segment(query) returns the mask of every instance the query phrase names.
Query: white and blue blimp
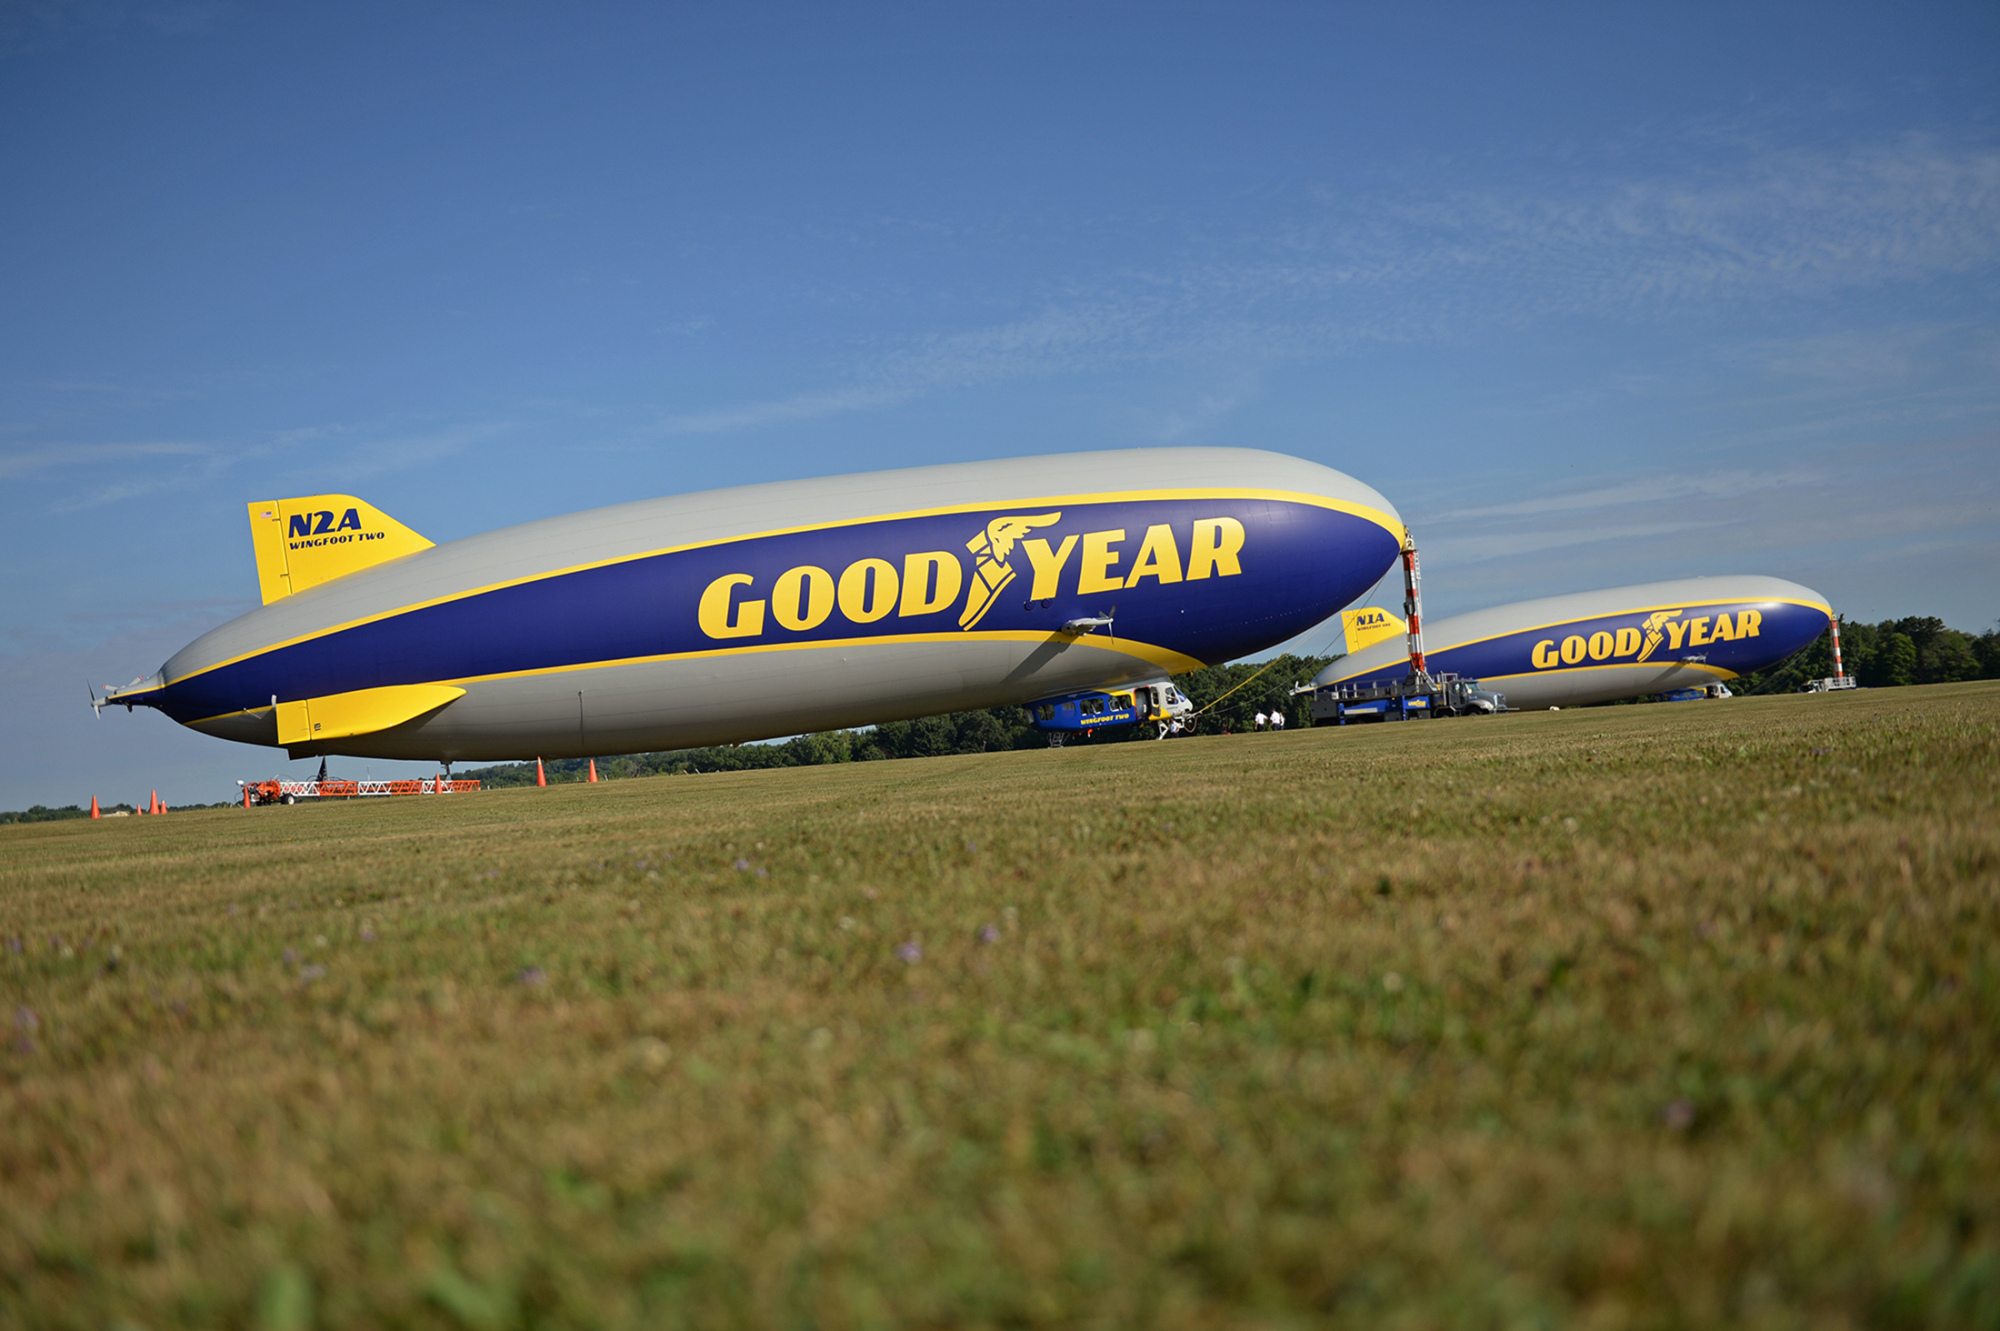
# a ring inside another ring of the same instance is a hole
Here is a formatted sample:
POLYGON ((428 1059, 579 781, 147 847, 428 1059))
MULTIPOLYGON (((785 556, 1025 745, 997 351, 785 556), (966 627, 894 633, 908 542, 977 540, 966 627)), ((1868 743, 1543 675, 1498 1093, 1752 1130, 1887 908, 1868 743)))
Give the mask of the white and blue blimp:
POLYGON ((328 494, 248 505, 264 606, 198 637, 150 677, 108 693, 107 703, 153 708, 202 733, 291 752, 452 761, 597 756, 742 741, 1137 686, 1170 704, 1169 676, 1269 648, 1326 619, 1366 592, 1397 560, 1405 525, 1381 494, 1342 472, 1282 454, 1238 449, 1161 449, 1045 456, 760 485, 622 504, 435 545, 358 498, 328 494))
MULTIPOLYGON (((1674 580, 1525 601, 1424 623, 1425 657, 1431 674, 1454 673, 1504 695, 1511 710, 1545 709, 1648 696, 1716 684, 1777 664, 1826 633, 1834 615, 1825 597, 1797 583, 1765 576, 1723 576, 1674 580)), ((1316 676, 1314 687, 1384 685, 1408 677, 1410 666, 1402 621, 1378 609, 1347 615, 1351 652, 1316 676)))

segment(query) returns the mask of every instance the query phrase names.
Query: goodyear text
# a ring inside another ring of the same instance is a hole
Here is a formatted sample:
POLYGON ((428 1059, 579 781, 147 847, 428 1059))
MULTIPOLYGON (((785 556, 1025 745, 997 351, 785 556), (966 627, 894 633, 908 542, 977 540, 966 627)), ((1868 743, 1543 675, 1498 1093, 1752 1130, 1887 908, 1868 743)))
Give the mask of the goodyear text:
POLYGON ((1028 601, 1050 601, 1066 593, 1092 597, 1145 586, 1159 586, 1241 575, 1246 530, 1235 517, 1199 518, 1179 528, 1167 523, 1079 532, 1058 537, 1027 534, 1060 523, 1062 512, 995 517, 965 543, 970 570, 956 550, 942 549, 863 557, 836 570, 806 563, 791 567, 763 586, 751 572, 730 572, 710 580, 698 601, 695 620, 704 636, 717 640, 752 638, 777 630, 801 634, 818 628, 836 614, 854 626, 933 615, 961 605, 958 627, 969 630, 979 623, 1004 590, 1025 574, 1028 601))
POLYGON ((1762 613, 1756 610, 1692 614, 1683 609, 1653 612, 1636 625, 1541 640, 1532 648, 1531 663, 1539 670, 1609 662, 1645 663, 1664 645, 1670 653, 1761 636, 1762 613))

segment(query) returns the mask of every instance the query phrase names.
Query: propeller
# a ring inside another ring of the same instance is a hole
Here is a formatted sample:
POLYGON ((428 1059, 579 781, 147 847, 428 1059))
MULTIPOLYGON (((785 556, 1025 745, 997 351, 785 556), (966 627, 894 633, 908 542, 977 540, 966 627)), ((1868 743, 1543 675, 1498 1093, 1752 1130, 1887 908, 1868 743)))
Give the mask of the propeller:
POLYGON ((1116 611, 1115 605, 1108 611, 1092 616, 1075 618, 1065 622, 1061 627, 1060 631, 1067 634, 1078 635, 1088 634, 1101 626, 1111 630, 1111 636, 1115 636, 1115 629, 1111 629, 1116 611))

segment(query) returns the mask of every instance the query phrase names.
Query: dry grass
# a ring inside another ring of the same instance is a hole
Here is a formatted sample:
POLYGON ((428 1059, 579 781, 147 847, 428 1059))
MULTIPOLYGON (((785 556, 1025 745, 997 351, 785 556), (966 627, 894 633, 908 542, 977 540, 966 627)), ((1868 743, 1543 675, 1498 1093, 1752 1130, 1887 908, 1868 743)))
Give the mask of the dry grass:
POLYGON ((0 1054, 0 1321, 33 1326, 1303 1325, 2000 1326, 2000 686, 1962 685, 678 778, 472 796, 0 828, 0 986, 13 1027, 0 1054))

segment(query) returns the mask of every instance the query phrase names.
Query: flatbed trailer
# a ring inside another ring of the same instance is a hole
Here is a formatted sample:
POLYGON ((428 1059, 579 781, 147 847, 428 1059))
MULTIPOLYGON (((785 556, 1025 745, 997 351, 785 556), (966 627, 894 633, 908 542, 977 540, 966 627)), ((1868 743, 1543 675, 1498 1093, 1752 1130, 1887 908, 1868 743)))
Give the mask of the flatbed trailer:
POLYGON ((1307 690, 1313 692, 1312 717, 1315 725, 1404 720, 1432 717, 1491 714, 1506 710, 1504 696, 1484 689, 1477 680, 1465 680, 1455 674, 1413 676, 1373 685, 1342 684, 1307 690))
POLYGON ((244 807, 264 805, 292 805, 303 799, 357 798, 477 792, 480 788, 480 781, 439 777, 407 780, 326 780, 238 782, 243 791, 244 807))

